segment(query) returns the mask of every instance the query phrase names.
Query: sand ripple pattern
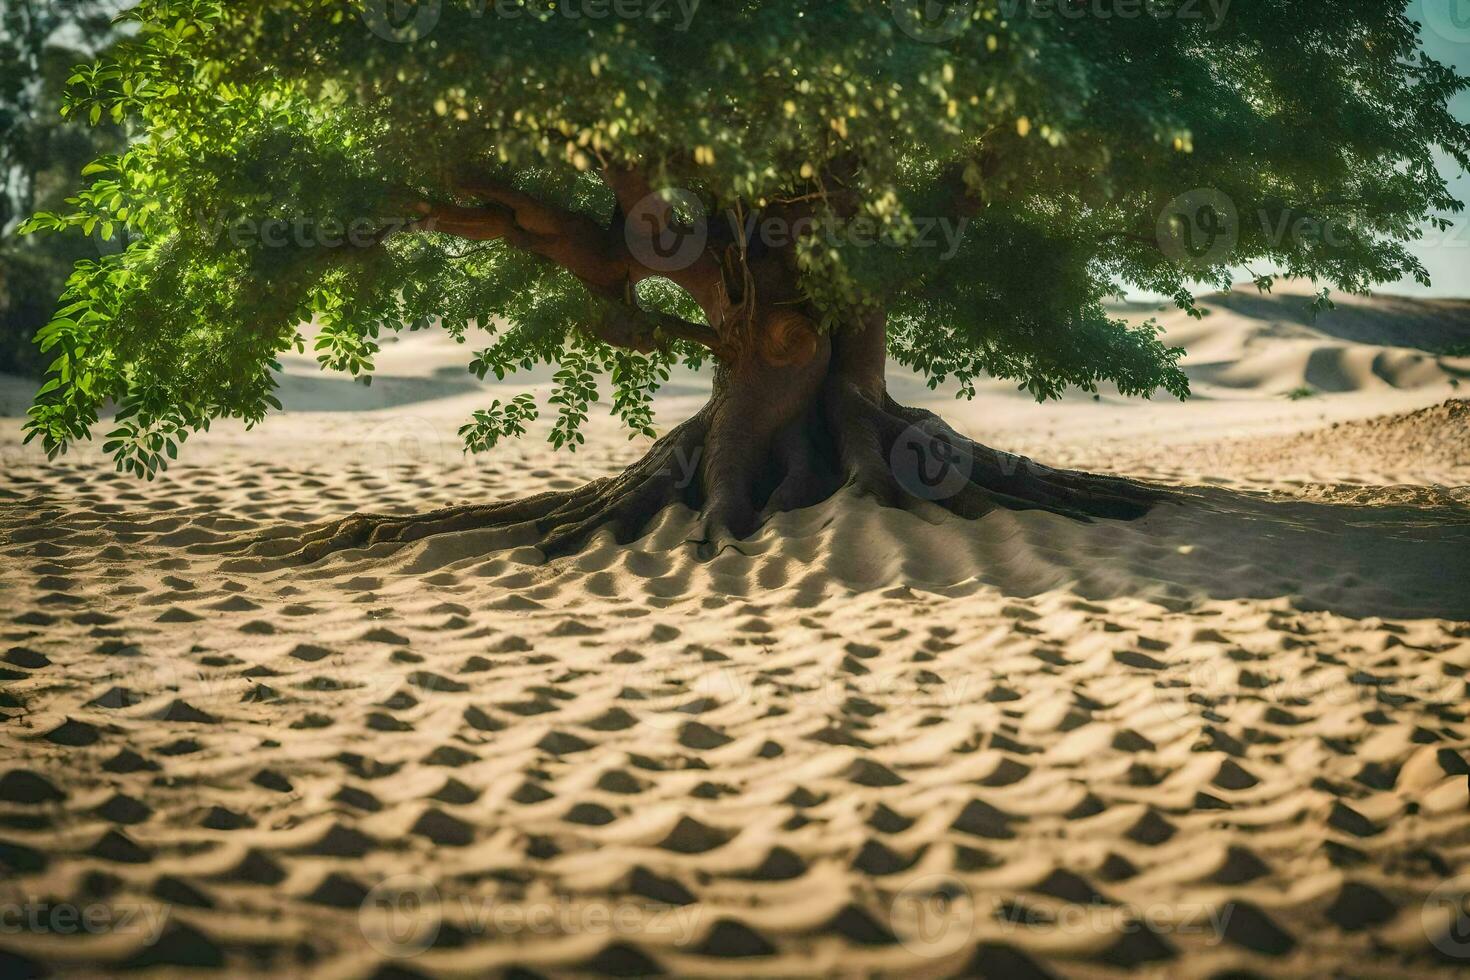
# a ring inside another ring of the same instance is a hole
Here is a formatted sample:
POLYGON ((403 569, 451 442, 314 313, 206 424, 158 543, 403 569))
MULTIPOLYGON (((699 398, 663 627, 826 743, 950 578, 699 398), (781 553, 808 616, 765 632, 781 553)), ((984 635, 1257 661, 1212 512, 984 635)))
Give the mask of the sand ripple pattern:
MULTIPOLYGON (((302 570, 240 560, 238 542, 366 506, 424 508, 482 495, 492 468, 362 468, 182 465, 145 487, 86 463, 18 467, 0 476, 0 862, 5 909, 118 909, 107 929, 7 929, 0 937, 0 974, 94 975, 132 968, 288 976, 832 975, 1039 976, 1464 975, 1434 895, 1470 871, 1470 608, 1470 523, 1455 506, 1348 506, 1203 488, 1126 527, 1006 513, 936 526, 856 500, 784 516, 737 552, 701 565, 683 545, 690 515, 673 509, 636 545, 603 539, 559 565, 475 533, 345 554, 302 570)), ((521 493, 582 479, 617 461, 592 457, 581 471, 509 470, 521 493)))

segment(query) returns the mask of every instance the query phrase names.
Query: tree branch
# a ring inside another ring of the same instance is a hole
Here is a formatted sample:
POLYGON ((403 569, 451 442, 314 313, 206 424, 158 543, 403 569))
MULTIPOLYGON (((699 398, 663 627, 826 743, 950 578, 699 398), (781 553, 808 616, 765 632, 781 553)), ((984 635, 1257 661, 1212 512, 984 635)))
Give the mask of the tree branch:
POLYGON ((626 302, 609 302, 604 318, 588 327, 589 331, 600 340, 612 346, 647 354, 662 349, 669 340, 684 340, 703 346, 724 357, 724 346, 718 334, 707 325, 695 323, 673 315, 639 307, 631 293, 626 302))
POLYGON ((499 181, 480 175, 470 175, 456 182, 455 191, 462 197, 477 198, 500 205, 510 210, 519 226, 533 234, 548 236, 564 236, 578 234, 591 237, 601 235, 606 231, 589 217, 544 202, 499 181))
POLYGON ((716 328, 638 307, 633 289, 639 281, 661 275, 688 290, 707 315, 719 309, 723 294, 720 262, 706 250, 686 269, 653 269, 642 264, 629 246, 628 235, 661 233, 672 219, 672 209, 652 191, 646 179, 634 169, 604 169, 603 174, 623 210, 635 207, 643 218, 651 202, 658 233, 645 222, 630 232, 619 223, 609 230, 589 217, 538 199, 490 177, 475 174, 456 181, 453 191, 457 197, 482 201, 478 205, 425 201, 413 206, 422 218, 406 229, 415 232, 431 231, 474 241, 499 241, 553 262, 568 271, 607 304, 608 315, 587 329, 608 344, 648 354, 672 339, 697 343, 719 354, 727 347, 716 328))
POLYGON ((626 248, 590 218, 535 199, 505 185, 478 177, 463 182, 456 190, 490 202, 479 206, 427 202, 419 207, 424 219, 412 230, 432 231, 478 241, 501 240, 516 248, 536 254, 565 268, 596 293, 616 298, 628 282, 631 269, 626 248))

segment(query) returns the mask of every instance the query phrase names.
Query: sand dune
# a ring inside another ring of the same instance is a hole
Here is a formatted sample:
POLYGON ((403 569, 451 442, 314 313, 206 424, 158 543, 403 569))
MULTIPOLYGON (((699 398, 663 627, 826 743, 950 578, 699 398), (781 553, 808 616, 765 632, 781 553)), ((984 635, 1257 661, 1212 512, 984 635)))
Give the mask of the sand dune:
MULTIPOLYGON (((1038 408, 998 385, 968 404, 930 403, 987 441, 1068 465, 1123 472, 1177 486, 1174 499, 1137 522, 1080 524, 1042 514, 997 511, 975 522, 922 519, 846 498, 780 517, 734 552, 700 563, 685 544, 692 515, 670 508, 638 543, 597 539, 578 556, 546 564, 526 533, 468 533, 345 553, 305 568, 244 553, 248 538, 288 539, 308 524, 359 509, 409 511, 572 486, 625 464, 643 449, 597 422, 590 451, 567 458, 530 441, 475 461, 457 455, 452 429, 487 392, 442 368, 464 350, 421 334, 385 351, 386 395, 358 411, 290 411, 249 434, 221 426, 153 485, 120 477, 88 449, 47 465, 5 423, 0 474, 0 864, 7 869, 3 905, 42 924, 0 932, 0 974, 95 975, 131 969, 357 977, 631 975, 1203 976, 1463 976, 1454 905, 1470 890, 1470 509, 1465 402, 1451 400, 1454 363, 1417 351, 1417 368, 1371 370, 1410 351, 1396 326, 1433 308, 1387 299, 1331 329, 1294 325, 1230 298, 1199 329, 1197 367, 1230 375, 1187 405, 1081 398, 1038 408), (1288 402, 1318 349, 1342 349, 1349 387, 1288 402), (95 928, 67 927, 66 908, 112 916, 95 928)), ((659 409, 669 422, 698 402, 699 381, 684 378, 659 409)), ((287 364, 301 408, 331 394, 287 364)))
POLYGON ((1209 295, 1200 305, 1210 313, 1202 322, 1172 309, 1158 316, 1168 342, 1190 351, 1184 363, 1192 381, 1208 390, 1284 393, 1305 389, 1333 393, 1369 391, 1382 388, 1411 389, 1442 385, 1452 379, 1470 378, 1470 301, 1333 295, 1334 308, 1314 315, 1310 305, 1314 290, 1309 284, 1288 281, 1278 284, 1271 294, 1262 294, 1252 285, 1238 286, 1229 293, 1209 295))

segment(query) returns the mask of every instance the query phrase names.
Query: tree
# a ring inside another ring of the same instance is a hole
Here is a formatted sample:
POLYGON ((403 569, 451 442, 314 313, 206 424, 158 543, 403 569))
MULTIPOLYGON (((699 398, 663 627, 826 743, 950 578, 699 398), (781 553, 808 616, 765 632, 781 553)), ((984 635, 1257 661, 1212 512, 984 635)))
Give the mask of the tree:
MULTIPOLYGON (((29 229, 94 229, 129 240, 122 253, 79 265, 41 344, 57 356, 27 425, 52 453, 89 433, 106 398, 121 405, 105 445, 125 470, 152 476, 189 433, 222 416, 257 422, 272 405, 277 353, 306 343, 299 325, 315 318, 322 366, 367 375, 382 332, 439 325, 464 342, 476 327, 494 334, 470 370, 503 375, 541 361, 559 364, 551 441, 574 448, 602 377, 611 383, 613 409, 633 432, 653 433, 649 396, 676 362, 714 367, 713 399, 625 473, 570 492, 399 519, 356 516, 310 535, 303 554, 484 524, 535 523, 548 554, 569 550, 604 526, 626 541, 666 504, 681 500, 702 513, 707 554, 776 511, 812 504, 845 487, 894 506, 976 515, 993 506, 1038 507, 1083 519, 1142 514, 1153 494, 1128 482, 1055 471, 980 446, 886 395, 885 354, 969 395, 982 374, 1011 379, 1040 400, 1109 382, 1128 395, 1187 394, 1187 381, 1152 323, 1131 327, 1103 306, 1127 286, 1167 294, 1191 312, 1190 281, 1230 284, 1232 268, 1251 261, 1354 291, 1424 271, 1406 249, 1434 213, 1458 211, 1431 156, 1437 146, 1467 167, 1470 135, 1446 107, 1467 81, 1423 54, 1404 0, 1292 0, 1227 6, 1157 0, 1112 11, 1026 0, 682 0, 144 0, 130 12, 137 36, 74 77, 69 113, 128 121, 136 137, 126 153, 98 160, 71 213, 37 215, 29 229), (897 473, 912 453, 918 482, 897 473)), ((462 430, 471 449, 522 433, 539 408, 525 396, 482 410, 462 430)))
POLYGON ((74 238, 21 241, 13 234, 20 221, 40 207, 61 206, 79 169, 100 153, 122 145, 121 132, 113 126, 90 128, 65 122, 59 114, 64 83, 77 61, 101 50, 112 37, 111 15, 116 13, 117 0, 69 0, 65 2, 14 0, 0 9, 0 371, 40 372, 39 353, 32 342, 33 334, 49 320, 68 273, 77 259, 98 252, 91 242, 74 238))

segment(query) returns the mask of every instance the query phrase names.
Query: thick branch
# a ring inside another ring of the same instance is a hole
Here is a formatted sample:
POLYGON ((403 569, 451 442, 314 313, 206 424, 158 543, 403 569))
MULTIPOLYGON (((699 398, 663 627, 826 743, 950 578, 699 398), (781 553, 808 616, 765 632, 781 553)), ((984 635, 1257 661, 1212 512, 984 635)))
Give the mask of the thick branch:
POLYGON ((475 207, 430 202, 422 207, 424 217, 413 230, 432 231, 478 241, 502 240, 519 249, 537 254, 565 268, 596 293, 610 297, 618 297, 629 280, 629 265, 625 250, 594 222, 583 216, 534 201, 524 195, 504 193, 501 201, 475 207))
POLYGON ((455 190, 463 196, 472 197, 501 205, 511 211, 518 225, 533 234, 548 236, 584 235, 590 237, 603 235, 604 230, 588 217, 544 202, 501 182, 480 176, 472 176, 459 180, 455 190))
POLYGON ((485 183, 465 184, 463 189, 493 202, 482 206, 423 204, 420 209, 424 216, 413 230, 432 231, 476 241, 499 241, 543 257, 567 269, 606 303, 606 316, 587 327, 590 332, 609 345, 650 354, 672 340, 687 340, 720 352, 720 339, 712 328, 663 313, 641 309, 636 305, 629 256, 604 229, 585 217, 547 205, 517 191, 485 183))
MULTIPOLYGON (((543 201, 492 178, 474 175, 460 179, 453 190, 458 197, 483 201, 478 205, 432 202, 418 204, 422 219, 408 230, 437 232, 476 241, 503 241, 513 247, 542 257, 569 271, 593 293, 608 303, 609 315, 589 329, 607 344, 649 353, 670 339, 689 340, 722 355, 726 346, 717 330, 670 315, 639 309, 632 291, 639 281, 663 275, 688 291, 713 323, 722 322, 726 302, 720 263, 709 250, 702 251, 688 267, 667 269, 646 267, 639 259, 633 236, 643 235, 649 241, 669 228, 673 209, 652 190, 640 171, 621 168, 602 171, 626 221, 631 211, 637 219, 631 228, 618 221, 608 230, 589 217, 543 201)), ((643 254, 658 254, 652 248, 643 254)))
POLYGON ((720 356, 724 356, 724 350, 719 335, 707 325, 695 323, 673 315, 638 307, 630 296, 629 301, 609 304, 603 320, 590 326, 590 332, 600 340, 612 346, 647 354, 660 349, 670 340, 682 340, 697 343, 710 349, 720 356))

